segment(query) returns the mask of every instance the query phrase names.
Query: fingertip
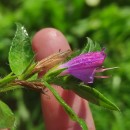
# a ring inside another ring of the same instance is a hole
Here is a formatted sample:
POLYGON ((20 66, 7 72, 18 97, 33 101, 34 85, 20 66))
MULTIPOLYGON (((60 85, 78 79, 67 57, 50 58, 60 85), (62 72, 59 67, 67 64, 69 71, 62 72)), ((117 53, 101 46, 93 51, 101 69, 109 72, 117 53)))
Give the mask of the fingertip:
POLYGON ((53 53, 60 51, 58 50, 64 51, 70 49, 70 47, 66 39, 63 34, 59 31, 53 28, 46 28, 44 29, 43 29, 36 33, 33 38, 32 43, 33 50, 35 51, 36 55, 36 60, 40 60, 52 54, 53 53))

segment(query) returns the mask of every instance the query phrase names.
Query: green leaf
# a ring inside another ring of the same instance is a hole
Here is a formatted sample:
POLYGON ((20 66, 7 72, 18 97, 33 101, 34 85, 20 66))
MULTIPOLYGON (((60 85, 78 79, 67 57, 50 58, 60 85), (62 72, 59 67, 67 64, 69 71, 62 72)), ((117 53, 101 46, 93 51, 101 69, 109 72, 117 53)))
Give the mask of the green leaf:
POLYGON ((43 83, 53 94, 57 100, 63 107, 71 119, 75 121, 80 124, 80 125, 82 128, 82 130, 88 130, 86 124, 84 120, 78 117, 74 111, 70 108, 60 96, 54 88, 46 82, 44 81, 43 83))
POLYGON ((10 48, 9 57, 9 62, 11 69, 12 70, 14 74, 19 75, 23 73, 26 68, 30 63, 30 62, 33 58, 34 56, 31 45, 30 39, 25 28, 21 24, 17 23, 17 28, 15 36, 12 42, 12 44, 10 48))
POLYGON ((83 84, 79 85, 78 85, 72 88, 73 91, 81 97, 87 100, 88 101, 89 101, 95 104, 111 110, 115 110, 120 111, 118 107, 113 103, 109 100, 97 90, 96 89, 83 84))
POLYGON ((0 100, 0 128, 12 128, 14 125, 15 119, 14 115, 11 110, 5 103, 0 100))
POLYGON ((83 53, 92 52, 97 51, 101 51, 101 48, 99 43, 93 41, 89 38, 87 36, 87 43, 83 50, 80 52, 83 53))

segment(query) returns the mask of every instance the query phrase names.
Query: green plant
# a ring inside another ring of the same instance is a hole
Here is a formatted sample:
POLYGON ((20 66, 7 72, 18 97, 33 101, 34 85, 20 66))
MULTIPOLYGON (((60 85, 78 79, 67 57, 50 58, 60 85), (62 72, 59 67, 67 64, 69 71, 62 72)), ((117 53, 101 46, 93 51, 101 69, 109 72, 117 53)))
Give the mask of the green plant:
MULTIPOLYGON (((44 59, 41 61, 35 63, 34 60, 34 54, 31 48, 31 43, 27 32, 25 28, 21 24, 17 23, 17 30, 14 38, 12 42, 9 53, 9 64, 12 71, 12 72, 0 80, 0 91, 1 93, 20 88, 26 87, 40 92, 44 94, 44 89, 47 88, 50 90, 57 100, 63 107, 71 119, 79 123, 83 130, 87 130, 87 127, 83 119, 80 119, 76 114, 65 102, 59 95, 57 92, 50 84, 56 84, 61 85, 65 89, 71 90, 83 98, 97 105, 102 106, 111 110, 117 110, 119 111, 118 107, 106 98, 97 90, 85 84, 86 82, 82 83, 71 75, 71 74, 66 76, 58 75, 60 74, 68 68, 69 70, 69 67, 62 68, 56 69, 56 65, 63 61, 70 55, 70 51, 56 53, 56 54, 52 55, 46 59, 44 59), (49 69, 47 73, 41 78, 38 78, 37 73, 43 70, 45 66, 49 69), (52 67, 52 63, 55 59, 55 61, 52 67)), ((74 58, 73 57, 80 54, 89 58, 87 62, 84 59, 85 65, 92 58, 92 69, 94 65, 95 66, 94 70, 97 71, 101 72, 107 69, 99 68, 102 64, 104 60, 102 57, 106 57, 103 49, 101 52, 93 52, 99 49, 101 49, 100 48, 98 44, 93 42, 92 40, 88 38, 88 43, 86 47, 81 51, 75 53, 75 55, 70 56, 68 60, 71 59, 69 63, 73 62, 74 58), (99 57, 101 57, 98 59, 102 59, 102 63, 99 65, 100 62, 96 64, 95 60, 99 57), (92 56, 90 59, 90 55, 92 55, 92 56)), ((14 127, 14 116, 8 106, 6 105, 1 101, 0 104, 1 104, 0 109, 0 128, 10 128, 14 127)), ((88 71, 91 70, 91 66, 89 66, 88 71)), ((85 77, 86 77, 90 75, 86 75, 85 77)))

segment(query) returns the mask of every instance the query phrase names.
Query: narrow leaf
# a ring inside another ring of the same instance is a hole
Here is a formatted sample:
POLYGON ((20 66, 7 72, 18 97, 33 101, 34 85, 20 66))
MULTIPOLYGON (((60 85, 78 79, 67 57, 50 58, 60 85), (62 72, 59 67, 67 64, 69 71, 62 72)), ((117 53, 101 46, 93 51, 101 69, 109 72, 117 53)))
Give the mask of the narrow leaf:
POLYGON ((9 62, 11 69, 12 70, 14 74, 19 75, 23 73, 26 68, 30 63, 31 59, 32 60, 34 56, 32 49, 30 40, 26 30, 21 24, 17 23, 17 28, 15 36, 12 42, 12 44, 10 48, 9 57, 9 62))
POLYGON ((14 125, 15 119, 14 115, 11 110, 5 103, 0 100, 0 128, 12 128, 14 125))
POLYGON ((94 88, 84 85, 78 85, 80 86, 76 86, 72 88, 73 91, 81 97, 87 100, 88 101, 89 101, 95 104, 111 110, 115 110, 120 111, 118 107, 113 103, 109 100, 97 90, 94 88))
POLYGON ((88 130, 86 124, 84 120, 78 117, 74 111, 70 108, 60 96, 57 92, 52 86, 51 88, 51 84, 50 86, 47 82, 44 81, 43 83, 53 94, 57 100, 63 107, 71 119, 75 121, 80 124, 80 125, 82 128, 82 130, 88 130))

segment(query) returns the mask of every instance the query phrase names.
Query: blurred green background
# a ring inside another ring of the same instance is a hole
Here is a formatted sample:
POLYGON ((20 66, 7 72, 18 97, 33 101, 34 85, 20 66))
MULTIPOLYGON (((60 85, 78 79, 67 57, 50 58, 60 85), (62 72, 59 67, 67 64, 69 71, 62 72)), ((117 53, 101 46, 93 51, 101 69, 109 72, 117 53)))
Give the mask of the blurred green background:
MULTIPOLYGON (((89 37, 96 41, 100 42, 102 47, 106 47, 107 56, 108 55, 104 65, 107 67, 119 66, 119 69, 113 70, 106 73, 108 75, 112 75, 112 77, 108 79, 100 80, 102 79, 95 80, 94 86, 114 102, 121 110, 121 112, 108 111, 108 110, 98 107, 94 105, 90 104, 92 111, 95 123, 97 130, 130 130, 130 103, 129 99, 130 91, 130 29, 130 0, 70 0, 16 0, 18 1, 10 0, 0 0, 0 77, 2 77, 11 71, 8 64, 8 53, 10 45, 16 29, 15 22, 19 22, 25 25, 31 37, 41 28, 52 27, 59 29, 67 38, 70 44, 73 49, 80 49, 85 45, 86 41, 86 37, 89 37)), ((38 93, 32 91, 26 90, 16 90, 8 93, 3 93, 0 97, 2 99, 9 105, 14 112, 16 116, 16 121, 14 130, 45 130, 41 113, 40 97, 38 93)))

